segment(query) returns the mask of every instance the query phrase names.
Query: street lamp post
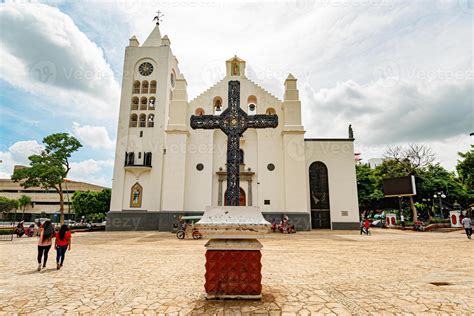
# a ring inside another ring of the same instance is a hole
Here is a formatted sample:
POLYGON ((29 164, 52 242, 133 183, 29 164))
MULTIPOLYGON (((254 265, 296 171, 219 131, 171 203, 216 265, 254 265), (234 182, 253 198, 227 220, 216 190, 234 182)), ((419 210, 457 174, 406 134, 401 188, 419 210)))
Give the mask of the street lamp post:
POLYGON ((421 200, 425 203, 424 204, 428 206, 428 216, 431 221, 432 216, 431 215, 432 213, 434 217, 435 216, 434 211, 432 206, 431 208, 431 212, 430 209, 430 205, 429 205, 432 200, 431 199, 431 198, 424 198, 421 200))
POLYGON ((444 215, 442 209, 442 199, 445 199, 446 197, 446 196, 443 191, 439 192, 438 192, 433 195, 434 199, 438 198, 439 200, 439 207, 440 217, 443 218, 444 218, 444 215))

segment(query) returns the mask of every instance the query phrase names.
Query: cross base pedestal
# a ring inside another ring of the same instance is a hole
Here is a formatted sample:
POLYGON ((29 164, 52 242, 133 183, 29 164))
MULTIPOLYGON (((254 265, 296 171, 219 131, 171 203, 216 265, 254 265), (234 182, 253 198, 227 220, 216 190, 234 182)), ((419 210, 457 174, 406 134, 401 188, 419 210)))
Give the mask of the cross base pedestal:
POLYGON ((257 239, 211 239, 206 244, 206 261, 205 288, 208 299, 260 299, 262 287, 261 282, 262 277, 261 272, 261 251, 262 245, 257 239))

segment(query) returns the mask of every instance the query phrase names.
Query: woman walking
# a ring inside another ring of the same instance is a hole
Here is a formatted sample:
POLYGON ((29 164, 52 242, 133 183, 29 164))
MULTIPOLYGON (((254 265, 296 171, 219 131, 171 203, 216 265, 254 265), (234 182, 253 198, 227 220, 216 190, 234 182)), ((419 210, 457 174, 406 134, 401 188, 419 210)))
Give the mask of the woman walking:
POLYGON ((71 233, 67 225, 63 224, 60 229, 58 233, 56 233, 55 246, 57 253, 56 261, 57 263, 57 269, 59 270, 63 265, 64 260, 65 256, 67 250, 71 250, 71 233))
POLYGON ((46 220, 43 224, 40 229, 40 235, 38 245, 38 254, 37 258, 38 264, 38 271, 41 271, 41 266, 45 269, 48 258, 48 254, 52 244, 52 239, 54 236, 54 228, 50 220, 46 220), (43 262, 43 266, 42 265, 43 262))

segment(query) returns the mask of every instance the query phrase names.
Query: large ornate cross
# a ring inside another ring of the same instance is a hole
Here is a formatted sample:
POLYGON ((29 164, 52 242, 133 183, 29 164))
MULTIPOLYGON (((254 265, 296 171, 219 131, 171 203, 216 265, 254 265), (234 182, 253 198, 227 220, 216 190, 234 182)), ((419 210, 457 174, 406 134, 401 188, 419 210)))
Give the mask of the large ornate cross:
POLYGON ((227 145, 227 188, 225 198, 226 204, 230 206, 238 206, 240 195, 239 161, 240 149, 240 138, 247 128, 276 128, 278 125, 278 115, 247 115, 240 107, 240 81, 229 81, 228 86, 228 107, 219 115, 204 115, 198 116, 192 115, 190 121, 190 126, 194 129, 215 129, 219 128, 228 136, 227 145))

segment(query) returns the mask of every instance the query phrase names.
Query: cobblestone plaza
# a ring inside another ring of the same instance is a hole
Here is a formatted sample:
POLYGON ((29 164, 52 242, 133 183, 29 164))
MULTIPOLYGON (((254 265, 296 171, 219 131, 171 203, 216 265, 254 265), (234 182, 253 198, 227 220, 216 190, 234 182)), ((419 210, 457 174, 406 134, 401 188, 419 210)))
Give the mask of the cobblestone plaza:
POLYGON ((451 313, 468 315, 474 311, 474 271, 473 260, 474 244, 460 231, 441 233, 415 233, 410 231, 374 230, 372 236, 361 236, 356 231, 313 231, 289 235, 273 234, 262 240, 263 247, 263 299, 259 301, 206 301, 204 290, 205 240, 178 240, 173 234, 161 232, 112 232, 78 233, 73 235, 72 251, 67 253, 64 267, 58 272, 55 268, 55 251, 51 250, 47 269, 36 272, 36 239, 26 238, 0 243, 0 314, 150 314, 182 315, 187 314, 245 315, 254 314, 286 315, 325 314, 349 315, 354 314, 442 314, 451 313))

